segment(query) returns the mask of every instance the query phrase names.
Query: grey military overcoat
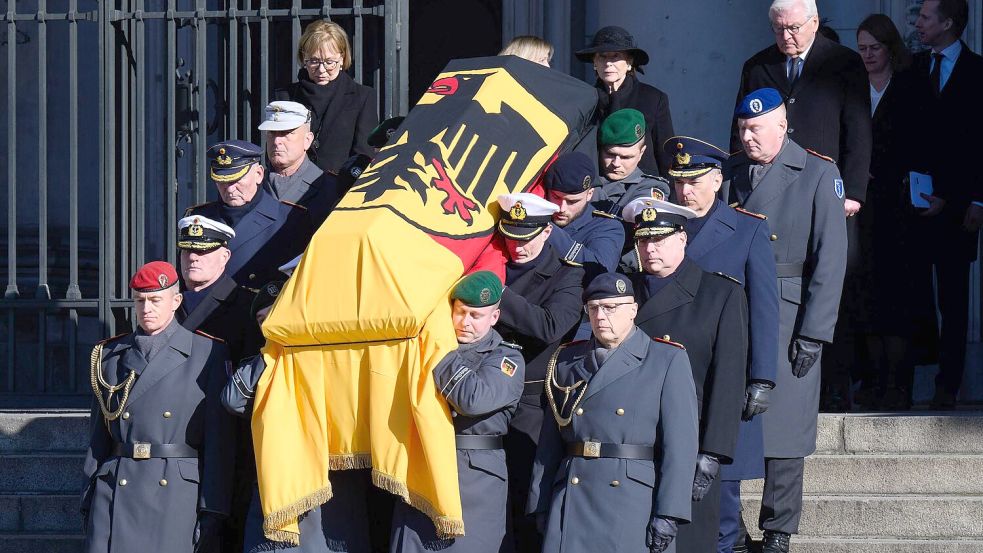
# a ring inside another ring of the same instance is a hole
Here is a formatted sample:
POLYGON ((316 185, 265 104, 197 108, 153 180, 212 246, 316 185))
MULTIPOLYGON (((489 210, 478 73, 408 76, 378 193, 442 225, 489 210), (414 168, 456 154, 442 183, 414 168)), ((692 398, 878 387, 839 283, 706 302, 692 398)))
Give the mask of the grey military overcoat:
POLYGON ((732 156, 727 165, 727 181, 722 188, 729 196, 729 200, 748 210, 767 216, 778 277, 780 326, 776 386, 771 395, 771 406, 763 415, 766 457, 781 458, 805 457, 815 450, 820 384, 820 359, 801 380, 791 373, 791 344, 798 335, 827 343, 832 341, 846 267, 847 242, 842 180, 835 164, 802 148, 789 139, 753 192, 750 185, 749 160, 743 152, 732 156))
POLYGON ((174 330, 166 345, 147 362, 135 346, 133 333, 103 343, 101 370, 107 383, 115 385, 125 380, 132 369, 138 374, 120 418, 107 423, 95 401, 91 416, 91 438, 84 465, 84 472, 88 482, 83 494, 81 507, 86 520, 84 552, 93 553, 131 553, 141 551, 160 553, 190 553, 193 549, 193 534, 198 512, 205 511, 228 515, 231 497, 234 450, 234 419, 221 407, 220 393, 227 379, 228 348, 220 342, 188 331, 173 321, 174 330), (138 442, 150 443, 152 456, 156 444, 176 444, 189 446, 198 452, 195 457, 135 459, 114 454, 114 443, 133 444, 138 442))
MULTIPOLYGON (((699 435, 696 393, 688 358, 684 349, 654 341, 637 328, 597 370, 593 354, 594 340, 569 343, 558 355, 552 392, 563 417, 573 417, 569 424, 561 428, 551 413, 547 413, 541 430, 527 512, 548 515, 543 553, 649 553, 645 543, 647 526, 654 515, 690 520, 692 487, 699 435), (657 461, 615 458, 586 458, 567 455, 567 444, 586 441, 655 446, 657 461), (587 381, 582 400, 574 407, 580 388, 574 391, 564 407, 562 386, 570 386, 579 381, 587 381)), ((676 551, 673 543, 667 551, 676 551)))

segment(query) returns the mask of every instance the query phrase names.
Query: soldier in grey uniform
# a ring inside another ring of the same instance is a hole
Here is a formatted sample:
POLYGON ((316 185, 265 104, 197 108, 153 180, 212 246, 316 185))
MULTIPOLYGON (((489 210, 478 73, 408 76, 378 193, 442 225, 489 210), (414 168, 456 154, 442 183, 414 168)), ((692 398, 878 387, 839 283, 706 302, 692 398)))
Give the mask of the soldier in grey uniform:
POLYGON ((600 150, 600 176, 597 182, 593 199, 601 205, 600 209, 618 217, 629 199, 639 195, 665 199, 670 195, 669 183, 660 177, 645 174, 638 166, 645 151, 650 147, 660 149, 661 145, 648 145, 645 140, 646 130, 644 115, 636 109, 626 108, 617 111, 608 116, 601 125, 598 132, 598 142, 600 150))
POLYGON ((234 448, 234 419, 221 408, 220 393, 227 379, 228 349, 218 340, 184 329, 173 315, 181 303, 176 270, 168 262, 156 261, 144 265, 130 280, 139 328, 137 332, 110 338, 96 345, 91 356, 91 383, 95 397, 92 410, 90 443, 83 466, 87 481, 81 501, 85 532, 84 550, 89 553, 152 551, 156 553, 183 553, 217 551, 224 518, 229 514, 234 448))
POLYGON ((400 553, 435 551, 470 553, 499 553, 506 533, 507 482, 508 474, 502 436, 506 434, 523 390, 525 362, 515 346, 505 342, 492 327, 499 318, 499 306, 503 285, 498 276, 488 271, 479 271, 462 279, 452 291, 453 311, 452 317, 459 345, 457 350, 447 355, 434 370, 434 378, 438 389, 450 405, 456 433, 458 475, 466 536, 450 540, 438 539, 431 518, 403 502, 397 502, 394 510, 391 552, 400 553))
POLYGON ((823 345, 832 342, 846 266, 847 245, 843 182, 834 162, 800 147, 786 136, 787 122, 781 93, 767 87, 750 93, 739 103, 736 113, 743 151, 729 158, 726 174, 728 178, 722 189, 736 205, 768 217, 776 263, 779 292, 779 341, 776 382, 769 409, 763 415, 766 476, 759 525, 765 536, 764 553, 788 552, 790 534, 796 533, 801 513, 804 458, 815 451, 820 387, 820 358, 823 345))
POLYGON ((638 307, 630 280, 622 274, 604 273, 593 280, 583 295, 593 332, 593 338, 560 346, 550 361, 545 386, 550 411, 543 420, 527 508, 545 532, 543 553, 654 553, 676 550, 673 541, 679 523, 690 521, 693 478, 699 435, 696 392, 688 358, 683 347, 661 339, 651 339, 633 323, 638 307))

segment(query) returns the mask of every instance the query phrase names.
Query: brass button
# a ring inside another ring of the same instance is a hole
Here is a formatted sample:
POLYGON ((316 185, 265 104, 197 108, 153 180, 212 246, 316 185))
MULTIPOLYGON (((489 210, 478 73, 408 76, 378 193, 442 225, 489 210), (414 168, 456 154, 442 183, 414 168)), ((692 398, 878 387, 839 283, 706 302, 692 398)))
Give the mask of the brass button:
POLYGON ((582 408, 578 408, 575 412, 576 415, 583 415, 584 411, 582 408))
POLYGON ((625 413, 624 409, 620 408, 619 407, 616 411, 616 414, 619 416, 623 416, 625 413))
POLYGON ((249 275, 249 279, 253 280, 254 279, 256 278, 256 273, 255 275, 254 273, 249 275))
POLYGON ((669 334, 667 334, 663 336, 663 340, 670 341, 671 341, 671 338, 669 334))
POLYGON ((170 411, 166 411, 163 413, 163 417, 166 418, 171 418, 172 414, 170 411))
POLYGON ((610 484, 612 487, 616 487, 620 486, 620 482, 618 480, 613 480, 610 484))
POLYGON ((128 412, 124 412, 122 416, 123 419, 126 420, 130 418, 130 413, 128 412))
POLYGON ((168 483, 166 479, 162 479, 159 481, 159 485, 163 487, 163 486, 167 486, 168 483))
POLYGON ((580 480, 578 477, 573 477, 570 482, 571 482, 571 484, 575 485, 579 484, 580 480))
POLYGON ((778 238, 779 237, 775 234, 773 234, 770 236, 770 240, 772 241, 776 241, 778 238))
POLYGON ((119 481, 119 485, 122 486, 126 486, 128 482, 127 481, 126 479, 122 479, 119 481))

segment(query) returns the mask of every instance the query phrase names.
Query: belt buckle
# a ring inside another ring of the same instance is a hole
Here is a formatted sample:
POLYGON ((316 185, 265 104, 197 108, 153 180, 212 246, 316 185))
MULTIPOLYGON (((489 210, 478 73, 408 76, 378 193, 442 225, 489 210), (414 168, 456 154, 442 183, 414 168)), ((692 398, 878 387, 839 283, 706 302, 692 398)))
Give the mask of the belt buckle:
POLYGON ((149 443, 138 442, 133 444, 133 452, 132 459, 151 459, 151 444, 149 443))
POLYGON ((601 443, 596 441, 587 441, 583 443, 583 457, 588 458, 599 458, 601 453, 601 443))

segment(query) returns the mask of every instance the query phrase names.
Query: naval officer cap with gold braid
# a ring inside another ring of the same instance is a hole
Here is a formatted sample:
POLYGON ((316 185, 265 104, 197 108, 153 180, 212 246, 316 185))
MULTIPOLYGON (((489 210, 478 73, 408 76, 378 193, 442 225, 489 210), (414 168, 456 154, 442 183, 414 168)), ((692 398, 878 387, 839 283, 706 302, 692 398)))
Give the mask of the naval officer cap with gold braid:
POLYGON ((235 237, 235 231, 226 224, 198 215, 192 215, 180 219, 178 223, 179 233, 177 245, 179 249, 200 252, 209 251, 219 247, 227 247, 229 241, 235 237))
POLYGON ((695 138, 683 136, 675 136, 667 139, 663 146, 663 150, 672 160, 672 164, 668 171, 669 176, 681 178, 695 178, 703 175, 714 169, 722 169, 723 163, 728 159, 729 155, 718 147, 695 138))
POLYGON ((260 162, 263 151, 260 147, 250 142, 238 140, 232 140, 213 145, 207 151, 210 167, 210 175, 213 181, 221 183, 231 183, 240 180, 249 170, 252 165, 260 162))
POLYGON ((501 211, 501 217, 498 224, 498 231, 507 238, 515 240, 529 241, 536 237, 550 224, 553 214, 559 210, 558 206, 534 194, 528 193, 515 193, 498 196, 498 201, 501 211))
POLYGON ((683 230, 686 221, 697 216, 695 212, 685 207, 668 202, 651 198, 638 198, 625 206, 622 212, 622 216, 625 221, 633 222, 635 226, 634 236, 635 240, 652 237, 667 236, 683 230))

